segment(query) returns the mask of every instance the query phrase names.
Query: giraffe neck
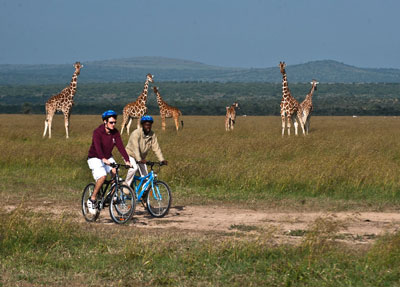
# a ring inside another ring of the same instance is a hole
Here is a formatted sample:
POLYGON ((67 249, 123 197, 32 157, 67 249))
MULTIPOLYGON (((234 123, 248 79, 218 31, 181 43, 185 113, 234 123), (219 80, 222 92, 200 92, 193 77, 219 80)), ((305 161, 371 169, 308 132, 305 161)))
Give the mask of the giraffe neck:
POLYGON ((147 78, 144 85, 144 88, 142 93, 139 97, 138 101, 142 103, 141 104, 145 105, 147 101, 148 89, 149 84, 149 80, 147 78))
POLYGON ((157 98, 157 102, 160 108, 161 107, 164 105, 164 102, 159 92, 156 93, 157 98))
POLYGON ((283 75, 282 82, 282 95, 283 99, 288 99, 286 98, 291 97, 291 95, 288 85, 287 76, 285 70, 283 70, 282 75, 283 75))
POLYGON ((70 85, 71 94, 73 97, 76 91, 77 85, 77 81, 78 73, 79 72, 75 71, 72 77, 72 79, 70 85))
POLYGON ((313 94, 315 90, 315 85, 312 85, 312 86, 309 93, 307 94, 306 99, 307 100, 311 101, 312 99, 313 94))

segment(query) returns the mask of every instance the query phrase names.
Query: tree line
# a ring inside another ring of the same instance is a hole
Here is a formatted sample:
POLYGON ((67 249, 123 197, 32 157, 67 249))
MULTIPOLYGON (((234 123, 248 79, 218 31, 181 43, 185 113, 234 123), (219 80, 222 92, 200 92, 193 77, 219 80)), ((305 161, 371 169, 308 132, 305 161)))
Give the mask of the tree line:
MULTIPOLYGON (((169 104, 180 108, 184 115, 224 115, 226 106, 238 101, 241 108, 238 114, 255 115, 279 115, 282 87, 280 83, 241 83, 233 82, 229 83, 211 82, 160 82, 152 85, 157 85, 164 100, 169 104)), ((333 84, 321 83, 313 96, 314 115, 400 115, 400 84, 394 83, 373 83, 333 84)), ((135 101, 143 89, 143 82, 127 82, 123 83, 105 83, 79 84, 74 100, 73 114, 98 114, 107 109, 113 109, 120 113, 127 103, 135 101)), ((44 104, 53 95, 61 91, 66 85, 54 84, 47 85, 0 85, 0 113, 25 113, 44 114, 44 104)), ((301 103, 311 88, 311 84, 299 83, 289 83, 289 87, 293 96, 301 103)), ((150 85, 149 91, 148 106, 150 114, 158 114, 158 108, 155 96, 150 85)))

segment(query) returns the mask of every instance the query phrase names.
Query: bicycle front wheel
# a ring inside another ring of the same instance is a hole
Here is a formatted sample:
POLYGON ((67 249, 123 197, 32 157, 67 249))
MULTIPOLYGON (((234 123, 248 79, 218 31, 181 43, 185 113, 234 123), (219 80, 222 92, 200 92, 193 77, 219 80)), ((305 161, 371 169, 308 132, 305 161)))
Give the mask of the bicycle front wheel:
POLYGON ((146 201, 147 205, 147 209, 151 216, 160 218, 165 216, 168 212, 171 205, 172 198, 170 188, 165 182, 161 181, 156 181, 158 182, 154 182, 153 187, 148 191, 146 201))
POLYGON ((98 209, 97 209, 95 214, 90 213, 87 204, 88 199, 90 198, 94 190, 95 184, 93 183, 89 183, 84 189, 82 196, 82 212, 84 217, 86 221, 92 222, 96 221, 99 216, 100 212, 98 209))
POLYGON ((116 223, 121 224, 125 223, 130 220, 133 215, 135 208, 135 203, 136 201, 135 196, 132 190, 129 186, 125 185, 119 185, 121 186, 116 186, 115 190, 112 195, 110 204, 109 209, 112 220, 116 223))

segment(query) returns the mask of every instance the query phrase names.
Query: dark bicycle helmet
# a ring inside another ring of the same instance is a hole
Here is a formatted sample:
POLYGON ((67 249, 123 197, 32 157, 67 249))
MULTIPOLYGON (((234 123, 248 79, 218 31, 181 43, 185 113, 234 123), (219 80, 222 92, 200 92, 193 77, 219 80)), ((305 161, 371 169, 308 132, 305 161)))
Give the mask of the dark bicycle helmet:
POLYGON ((143 124, 144 122, 148 122, 153 123, 153 119, 152 117, 148 115, 145 115, 141 117, 141 119, 140 123, 143 124))
POLYGON ((117 117, 117 113, 115 111, 111 110, 109 110, 105 111, 102 115, 102 119, 105 120, 109 118, 110 117, 118 118, 117 117))

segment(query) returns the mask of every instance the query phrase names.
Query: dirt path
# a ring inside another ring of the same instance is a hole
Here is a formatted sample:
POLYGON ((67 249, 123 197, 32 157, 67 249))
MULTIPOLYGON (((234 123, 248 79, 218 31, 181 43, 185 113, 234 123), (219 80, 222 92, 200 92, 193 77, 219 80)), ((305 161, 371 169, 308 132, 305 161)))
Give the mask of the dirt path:
MULTIPOLYGON (((389 212, 275 212, 259 210, 241 209, 230 207, 208 206, 172 206, 168 215, 160 219, 152 218, 142 206, 138 206, 131 224, 132 228, 147 229, 159 229, 180 232, 195 232, 231 235, 237 233, 246 236, 253 236, 259 234, 270 234, 279 243, 300 243, 305 235, 319 217, 340 227, 335 237, 339 240, 352 244, 367 244, 372 242, 379 236, 387 232, 392 233, 400 230, 400 213, 389 212)), ((70 214, 82 224, 86 224, 78 207, 73 212, 69 207, 58 209, 55 213, 59 214, 64 213, 70 214)), ((103 210, 97 224, 113 224, 109 216, 108 210, 103 210)), ((49 202, 34 210, 44 212, 54 212, 49 202)), ((8 205, 4 208, 10 212, 16 207, 8 205)))

